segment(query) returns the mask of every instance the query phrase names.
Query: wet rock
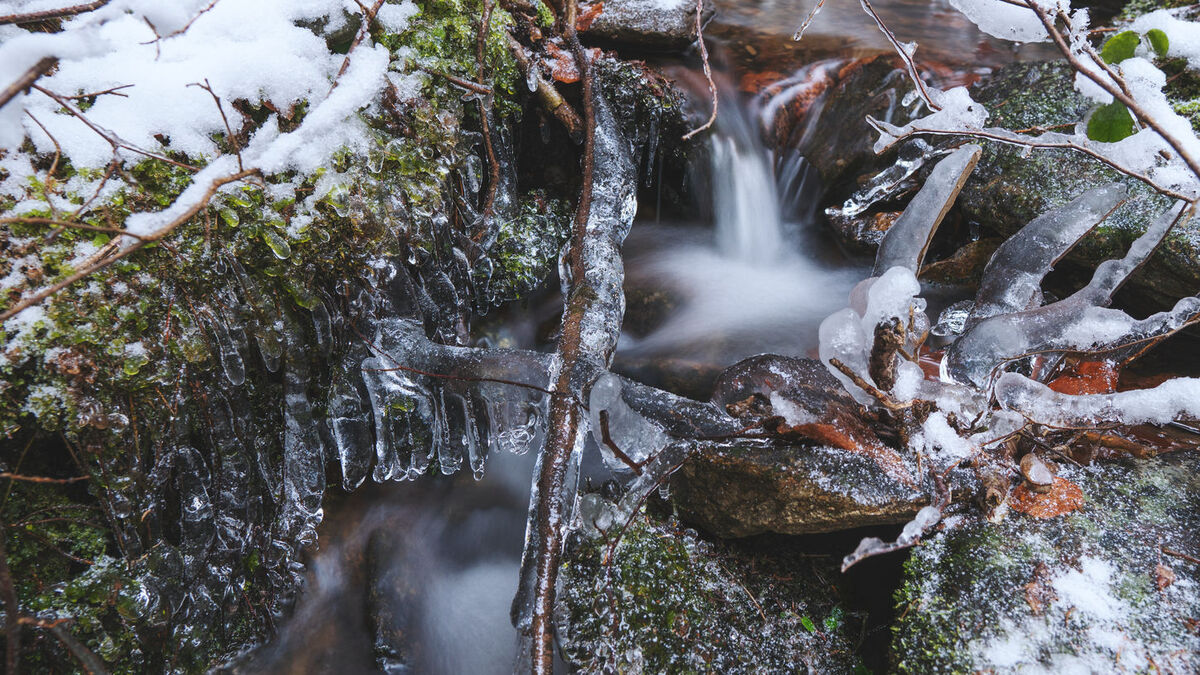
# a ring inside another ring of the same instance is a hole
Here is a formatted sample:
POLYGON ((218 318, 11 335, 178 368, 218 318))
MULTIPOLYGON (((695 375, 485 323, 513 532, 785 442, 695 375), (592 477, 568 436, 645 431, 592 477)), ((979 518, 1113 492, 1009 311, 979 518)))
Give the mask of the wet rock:
POLYGON ((921 269, 919 277, 924 281, 969 286, 973 288, 979 285, 985 267, 992 255, 1003 241, 998 238, 986 238, 968 242, 948 257, 928 264, 921 269))
POLYGON ((611 566, 603 564, 610 547, 604 539, 587 540, 568 551, 563 569, 557 632, 565 661, 577 672, 800 672, 851 673, 862 666, 852 649, 863 617, 845 605, 839 590, 837 555, 789 555, 706 541, 675 523, 652 520, 639 513, 612 552, 611 566))
MULTIPOLYGON (((692 0, 607 0, 580 9, 581 18, 587 17, 591 8, 601 5, 602 9, 580 33, 585 39, 600 40, 658 51, 676 51, 684 49, 696 40, 696 2, 692 0)), ((709 0, 704 6, 702 21, 707 22, 715 12, 714 4, 709 0)))
POLYGON ((1200 606, 1197 524, 1200 520, 1200 458, 1190 451, 1152 459, 1061 470, 1059 479, 1071 482, 1082 495, 1082 508, 1054 518, 1038 519, 1013 513, 997 524, 969 515, 944 534, 915 549, 906 566, 905 581, 897 596, 899 617, 893 645, 895 668, 908 672, 1048 671, 1115 672, 1195 672, 1200 666, 1200 636, 1196 629, 1200 606))
MULTIPOLYGON (((1091 158, 1066 150, 1036 151, 1025 157, 1019 148, 988 144, 975 172, 959 196, 958 203, 965 218, 1008 237, 1039 214, 1066 203, 1088 189, 1117 180, 1128 186, 1131 197, 1078 245, 1066 260, 1092 268, 1102 260, 1123 255, 1125 249, 1170 202, 1140 182, 1123 176, 1091 158)), ((971 95, 991 111, 989 124, 1015 130, 1072 125, 1085 118, 1093 105, 1074 90, 1072 69, 1063 61, 1017 64, 1004 68, 974 89, 971 95)), ((1196 245, 1197 223, 1181 223, 1139 273, 1130 280, 1130 285, 1167 302, 1193 293, 1200 282, 1200 249, 1196 245)))
POLYGON ((672 500, 684 520, 720 537, 742 537, 768 532, 795 534, 830 532, 863 526, 906 523, 925 503, 920 493, 882 470, 876 462, 862 454, 825 446, 743 446, 705 448, 699 457, 684 464, 671 480, 672 500))

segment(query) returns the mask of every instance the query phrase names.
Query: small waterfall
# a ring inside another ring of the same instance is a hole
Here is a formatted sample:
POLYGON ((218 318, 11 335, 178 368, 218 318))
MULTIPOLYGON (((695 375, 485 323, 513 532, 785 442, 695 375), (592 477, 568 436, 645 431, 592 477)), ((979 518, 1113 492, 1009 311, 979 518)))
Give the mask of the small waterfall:
POLYGON ((710 139, 711 194, 715 228, 707 241, 695 228, 635 228, 636 252, 629 262, 636 286, 666 289, 674 307, 646 336, 624 336, 622 350, 629 358, 689 358, 704 362, 729 363, 753 354, 768 352, 799 356, 815 346, 817 326, 824 317, 840 307, 842 299, 859 276, 857 271, 827 260, 815 212, 820 189, 810 166, 795 152, 787 152, 778 163, 762 141, 755 107, 743 105, 731 89, 723 90, 719 117, 710 139))
POLYGON ((713 196, 718 250, 726 256, 746 262, 777 261, 785 249, 780 210, 774 175, 768 162, 768 154, 754 135, 746 133, 727 133, 719 131, 713 135, 711 143, 713 196))

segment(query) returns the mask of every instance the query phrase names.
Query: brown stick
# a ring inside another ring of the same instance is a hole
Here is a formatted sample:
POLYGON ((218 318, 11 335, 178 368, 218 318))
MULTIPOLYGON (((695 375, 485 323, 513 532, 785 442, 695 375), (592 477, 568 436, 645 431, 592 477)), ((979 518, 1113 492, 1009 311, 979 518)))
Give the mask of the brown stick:
POLYGON ((695 24, 698 44, 701 56, 703 71, 710 91, 712 103, 712 110, 709 118, 703 125, 685 134, 681 139, 686 141, 701 132, 708 129, 715 123, 718 112, 719 102, 718 91, 713 79, 709 62, 708 54, 702 30, 703 26, 702 14, 704 0, 696 0, 695 24))
POLYGON ((0 16, 0 25, 33 23, 69 17, 96 10, 108 4, 110 0, 97 0, 93 2, 56 9, 19 14, 12 14, 0 16))
MULTIPOLYGON (((582 349, 582 322, 590 301, 587 293, 570 293, 557 350, 562 364, 550 405, 547 440, 543 453, 537 484, 536 524, 539 535, 535 561, 535 583, 531 621, 532 671, 535 675, 553 675, 553 613, 563 538, 564 508, 562 490, 577 436, 580 414, 571 392, 571 378, 582 349)), ((594 90, 591 63, 578 39, 575 27, 577 9, 576 0, 565 0, 564 34, 573 51, 583 86, 583 100, 586 126, 581 190, 575 218, 569 258, 573 279, 577 282, 585 278, 583 250, 591 208, 594 173, 595 131, 594 90)))
POLYGON ((5 671, 7 675, 15 675, 17 671, 18 658, 20 653, 20 633, 21 627, 19 621, 20 612, 19 605, 10 569, 8 565, 6 544, 7 528, 0 524, 0 595, 3 599, 5 606, 6 653, 5 671))
POLYGON ((49 484, 69 484, 87 480, 91 477, 89 476, 80 476, 62 479, 36 476, 28 476, 15 474, 3 471, 0 475, 0 479, 7 479, 25 482, 49 484))
POLYGON ((937 111, 942 108, 934 102, 925 84, 921 78, 916 65, 908 51, 906 51, 897 38, 868 0, 860 0, 863 9, 875 22, 881 32, 892 46, 904 64, 909 76, 922 99, 931 110, 937 111))
POLYGON ((13 83, 0 92, 0 107, 2 107, 17 95, 30 89, 38 79, 47 73, 58 64, 57 57, 47 56, 40 60, 13 83))
MULTIPOLYGON (((489 120, 492 107, 491 93, 477 101, 484 146, 489 168, 488 184, 481 211, 485 228, 478 233, 476 237, 482 236, 493 211, 500 179, 500 166, 494 148, 489 120)), ((477 67, 476 80, 481 83, 485 81, 485 57, 486 39, 491 20, 493 6, 491 0, 483 0, 483 11, 476 38, 476 63, 477 67)))
POLYGON ((213 99, 226 129, 228 139, 237 157, 239 171, 244 171, 243 161, 240 150, 240 145, 232 130, 222 106, 221 101, 212 89, 208 79, 206 77, 202 86, 200 83, 192 83, 187 86, 195 86, 203 89, 207 91, 213 99))
POLYGON ((523 76, 528 80, 531 76, 535 82, 535 92, 544 109, 562 123, 572 138, 580 138, 584 132, 584 123, 576 112, 565 100, 553 85, 542 78, 537 69, 537 64, 532 61, 524 46, 509 34, 508 39, 510 51, 513 55, 523 76))

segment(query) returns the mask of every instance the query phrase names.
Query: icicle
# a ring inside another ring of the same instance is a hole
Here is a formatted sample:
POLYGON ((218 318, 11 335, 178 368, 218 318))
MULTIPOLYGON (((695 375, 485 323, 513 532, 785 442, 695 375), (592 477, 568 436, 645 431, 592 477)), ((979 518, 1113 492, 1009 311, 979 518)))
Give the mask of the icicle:
POLYGON ((589 412, 594 439, 608 467, 613 470, 642 472, 640 468, 631 465, 640 465, 666 445, 669 439, 662 429, 637 413, 622 398, 622 385, 619 377, 610 373, 604 373, 592 386, 589 399, 589 412))
POLYGON ((877 253, 873 276, 881 276, 892 267, 903 266, 915 273, 919 271, 932 237, 977 163, 982 151, 978 145, 966 145, 956 150, 937 164, 931 172, 925 183, 885 235, 877 253))
POLYGON ((291 324, 286 328, 287 352, 284 368, 283 453, 284 501, 284 521, 301 544, 314 543, 316 535, 315 528, 322 518, 321 503, 325 482, 325 450, 313 417, 308 395, 310 379, 306 348, 297 326, 291 324))
POLYGON ((245 382, 245 367, 244 362, 230 334, 229 329, 214 315, 210 315, 209 324, 218 348, 218 357, 227 378, 232 384, 240 386, 245 382))

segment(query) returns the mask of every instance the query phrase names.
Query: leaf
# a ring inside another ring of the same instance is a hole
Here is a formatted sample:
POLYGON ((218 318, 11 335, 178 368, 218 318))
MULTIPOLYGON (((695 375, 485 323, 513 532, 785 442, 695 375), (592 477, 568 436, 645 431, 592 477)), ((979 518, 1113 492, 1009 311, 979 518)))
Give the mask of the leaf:
POLYGON ((815 625, 811 619, 807 616, 803 616, 800 620, 804 628, 811 633, 816 633, 816 629, 815 625))
POLYGON ((1039 519, 1053 518, 1079 509, 1084 503, 1082 491, 1076 484, 1056 476, 1050 492, 1043 494, 1034 493, 1023 483, 1014 490, 1009 500, 1010 507, 1014 510, 1039 519))
POLYGON ((1135 51, 1141 40, 1138 34, 1133 31, 1124 31, 1113 36, 1106 41, 1101 52, 1102 59, 1107 63, 1112 64, 1119 63, 1124 60, 1133 57, 1135 51))
POLYGON ((1101 106, 1092 113, 1087 126, 1087 135, 1089 139, 1101 142, 1117 142, 1133 134, 1133 120, 1130 113, 1123 103, 1115 101, 1109 104, 1101 106))
POLYGON ((1169 48, 1169 40, 1167 34, 1160 29, 1155 28, 1147 32, 1146 35, 1151 45, 1153 50, 1159 58, 1166 58, 1169 48))
POLYGON ((827 631, 834 631, 841 625, 844 613, 840 606, 835 606, 831 611, 830 615, 823 622, 827 631))
POLYGON ((604 2, 599 2, 585 7, 584 11, 576 18, 576 30, 580 32, 584 32, 588 30, 597 17, 603 12, 604 2))

